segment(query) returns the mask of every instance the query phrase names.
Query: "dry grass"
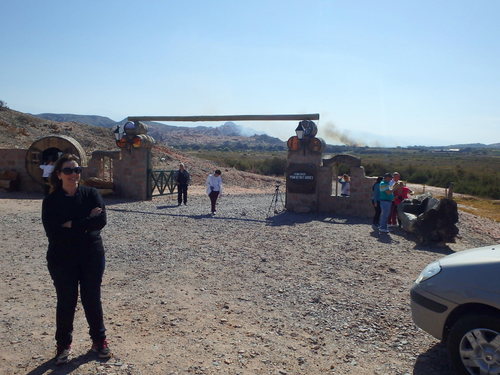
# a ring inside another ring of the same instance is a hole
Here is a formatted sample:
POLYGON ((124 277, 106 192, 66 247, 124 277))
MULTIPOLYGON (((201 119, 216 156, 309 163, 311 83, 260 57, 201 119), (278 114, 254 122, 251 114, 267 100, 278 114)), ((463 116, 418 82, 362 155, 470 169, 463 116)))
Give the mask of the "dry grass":
POLYGON ((454 197, 459 206, 459 209, 466 212, 479 216, 488 218, 493 220, 496 222, 500 222, 500 200, 495 200, 480 198, 469 196, 463 196, 459 197, 454 197))

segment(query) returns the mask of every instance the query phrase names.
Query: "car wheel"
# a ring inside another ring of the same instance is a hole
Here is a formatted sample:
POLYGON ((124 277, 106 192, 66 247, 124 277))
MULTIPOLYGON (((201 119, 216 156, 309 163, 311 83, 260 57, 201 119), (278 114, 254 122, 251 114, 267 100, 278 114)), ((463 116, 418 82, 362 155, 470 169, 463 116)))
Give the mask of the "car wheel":
POLYGON ((450 330, 447 342, 448 349, 451 361, 458 374, 473 375, 500 374, 500 315, 488 314, 479 314, 466 316, 458 320, 450 330))

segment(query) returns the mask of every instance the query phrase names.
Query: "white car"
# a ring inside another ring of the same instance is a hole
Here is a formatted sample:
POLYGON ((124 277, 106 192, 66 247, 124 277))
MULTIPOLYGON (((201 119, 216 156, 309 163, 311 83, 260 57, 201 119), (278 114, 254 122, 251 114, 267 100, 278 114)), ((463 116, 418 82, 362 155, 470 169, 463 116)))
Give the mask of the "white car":
POLYGON ((417 278, 411 290, 412 317, 416 325, 436 338, 446 342, 452 364, 458 374, 500 374, 500 244, 462 251, 442 258, 428 265, 417 278))

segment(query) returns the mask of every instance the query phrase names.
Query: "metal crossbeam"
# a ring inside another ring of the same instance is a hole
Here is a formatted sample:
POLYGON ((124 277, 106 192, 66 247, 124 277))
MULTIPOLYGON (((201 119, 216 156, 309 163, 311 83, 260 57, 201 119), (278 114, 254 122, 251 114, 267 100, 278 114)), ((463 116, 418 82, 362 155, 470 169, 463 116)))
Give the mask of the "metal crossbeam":
POLYGON ((213 121, 275 121, 298 120, 319 120, 319 113, 314 114, 287 114, 265 115, 224 115, 202 116, 131 116, 127 117, 127 121, 178 121, 191 122, 206 121, 204 122, 213 121))

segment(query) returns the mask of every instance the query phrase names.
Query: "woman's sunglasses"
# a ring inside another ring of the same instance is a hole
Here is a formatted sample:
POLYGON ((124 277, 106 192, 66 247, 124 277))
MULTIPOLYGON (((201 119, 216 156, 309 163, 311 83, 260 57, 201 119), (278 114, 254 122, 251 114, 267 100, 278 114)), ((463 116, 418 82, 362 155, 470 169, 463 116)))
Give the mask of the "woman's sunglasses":
POLYGON ((73 173, 77 174, 81 174, 82 170, 82 168, 80 167, 76 167, 72 168, 66 167, 61 170, 63 174, 67 175, 71 175, 73 173))

